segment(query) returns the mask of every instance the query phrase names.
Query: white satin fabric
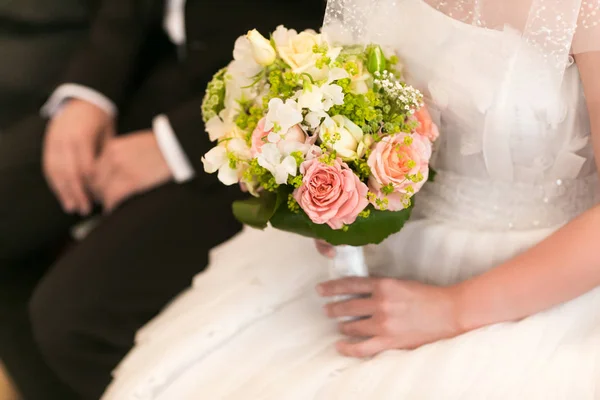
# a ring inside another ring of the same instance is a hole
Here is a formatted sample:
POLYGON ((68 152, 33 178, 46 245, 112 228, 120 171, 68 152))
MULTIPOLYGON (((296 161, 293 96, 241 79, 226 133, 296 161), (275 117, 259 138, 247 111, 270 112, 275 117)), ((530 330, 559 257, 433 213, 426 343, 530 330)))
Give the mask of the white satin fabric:
MULTIPOLYGON (((313 285, 327 278, 327 263, 315 251, 311 240, 271 230, 262 232, 249 229, 214 251, 209 272, 198 275, 192 287, 138 334, 136 347, 115 371, 115 378, 103 400, 183 400, 190 399, 349 400, 379 399, 470 400, 492 399, 600 400, 600 288, 565 304, 519 322, 494 325, 412 351, 389 351, 367 362, 340 357, 332 346, 338 338, 335 323, 324 317, 313 285)), ((405 0, 397 16, 388 16, 397 32, 395 46, 404 61, 409 82, 425 91, 443 133, 435 162, 439 175, 417 198, 416 218, 402 232, 369 251, 375 273, 439 284, 451 284, 483 272, 539 242, 570 219, 596 203, 596 180, 589 137, 589 123, 576 66, 568 68, 560 97, 548 96, 542 80, 530 78, 541 73, 534 49, 529 55, 531 68, 523 70, 505 103, 511 118, 498 118, 494 135, 509 135, 503 154, 509 154, 512 173, 509 180, 490 179, 490 143, 501 143, 506 137, 484 137, 484 116, 503 83, 493 75, 503 61, 502 51, 512 45, 494 31, 468 25, 452 19, 419 0, 405 0), (493 47, 498 49, 497 58, 475 56, 493 47)))

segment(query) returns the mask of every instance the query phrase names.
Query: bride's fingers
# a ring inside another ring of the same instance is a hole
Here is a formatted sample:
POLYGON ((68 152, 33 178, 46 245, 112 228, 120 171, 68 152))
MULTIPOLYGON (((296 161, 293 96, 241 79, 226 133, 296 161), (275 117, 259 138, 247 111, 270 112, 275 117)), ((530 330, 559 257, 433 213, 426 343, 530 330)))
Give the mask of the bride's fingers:
POLYGON ((329 297, 339 295, 361 295, 372 294, 374 287, 374 280, 370 278, 354 277, 349 277, 322 283, 317 286, 317 290, 320 295, 324 297, 329 297))
POLYGON ((315 240, 315 244, 317 249, 319 253, 326 257, 331 258, 335 257, 336 253, 334 246, 333 246, 326 242, 321 240, 315 240))
POLYGON ((358 342, 345 340, 339 341, 336 345, 338 352, 345 356, 359 358, 365 358, 374 356, 386 350, 389 350, 394 348, 392 339, 385 337, 373 337, 373 338, 358 342))
POLYGON ((339 325, 339 329, 341 333, 347 336, 359 338, 368 338, 373 337, 380 333, 377 324, 373 322, 372 318, 371 318, 354 321, 341 323, 339 325))
POLYGON ((361 317, 370 316, 375 313, 377 304, 371 299, 351 299, 353 300, 342 301, 328 304, 324 306, 326 314, 331 318, 348 317, 361 317))

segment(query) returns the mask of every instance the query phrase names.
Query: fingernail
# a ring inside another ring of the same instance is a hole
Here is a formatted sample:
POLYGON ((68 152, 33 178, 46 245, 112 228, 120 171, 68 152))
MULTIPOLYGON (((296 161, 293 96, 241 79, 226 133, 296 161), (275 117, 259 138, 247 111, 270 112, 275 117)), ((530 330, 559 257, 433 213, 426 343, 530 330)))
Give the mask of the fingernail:
POLYGON ((316 290, 319 295, 322 296, 324 295, 324 290, 323 286, 319 284, 319 285, 316 286, 316 290))

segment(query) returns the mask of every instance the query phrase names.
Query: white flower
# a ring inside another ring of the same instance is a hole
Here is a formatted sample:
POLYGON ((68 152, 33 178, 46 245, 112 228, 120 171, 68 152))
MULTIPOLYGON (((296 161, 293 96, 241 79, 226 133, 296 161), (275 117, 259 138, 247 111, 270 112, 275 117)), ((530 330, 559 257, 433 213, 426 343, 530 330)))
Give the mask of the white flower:
POLYGON ((309 127, 314 130, 315 129, 320 126, 323 119, 324 118, 328 117, 328 114, 323 111, 312 111, 308 113, 307 114, 305 118, 305 122, 307 122, 309 127))
POLYGON ((220 115, 223 120, 231 123, 240 110, 239 100, 250 101, 256 101, 259 96, 257 88, 252 86, 263 67, 257 63, 254 59, 250 42, 244 35, 236 40, 234 51, 234 60, 228 65, 225 77, 225 89, 224 109, 220 115))
POLYGON ((265 67, 270 65, 274 63, 277 56, 275 50, 269 41, 255 29, 248 32, 246 36, 250 42, 254 58, 257 63, 265 67))
POLYGON ((342 68, 334 68, 329 71, 328 81, 326 82, 329 84, 338 80, 345 79, 350 77, 349 73, 344 69, 342 68))
POLYGON ((280 98, 274 98, 269 101, 268 108, 268 112, 266 118, 265 131, 272 131, 275 133, 287 132, 294 126, 301 123, 303 120, 302 114, 298 107, 297 103, 293 100, 289 99, 284 103, 280 98))
POLYGON ((257 158, 258 164, 272 173, 277 184, 286 184, 289 176, 296 176, 297 172, 297 164, 295 158, 282 152, 276 144, 270 143, 266 143, 262 148, 261 154, 257 158))
POLYGON ((297 93, 298 101, 298 106, 303 109, 307 109, 313 112, 328 111, 333 105, 342 105, 344 102, 344 94, 342 88, 336 84, 325 84, 320 87, 316 85, 310 85, 305 89, 297 93))
POLYGON ((218 179, 224 184, 229 186, 239 182, 247 165, 245 161, 249 160, 251 156, 250 150, 244 140, 239 138, 233 138, 224 141, 206 153, 202 160, 206 172, 210 174, 218 171, 218 179), (237 161, 232 163, 232 159, 237 161))
POLYGON ((234 61, 239 61, 245 64, 249 67, 258 68, 262 67, 257 63, 254 57, 252 46, 249 39, 245 36, 240 36, 236 41, 234 45, 233 55, 234 61))
POLYGON ((208 152, 202 159, 206 173, 213 173, 218 171, 218 178, 224 185, 232 185, 239 182, 247 165, 247 161, 251 158, 251 152, 246 142, 243 138, 244 134, 235 124, 226 122, 219 117, 213 117, 207 122, 206 127, 211 141, 219 140, 219 144, 208 152))
POLYGON ((335 68, 329 71, 329 76, 327 82, 321 86, 313 84, 306 85, 304 89, 297 92, 294 97, 298 99, 298 106, 302 109, 307 109, 320 115, 322 111, 328 112, 333 105, 343 105, 344 99, 343 89, 338 85, 332 83, 338 80, 348 78, 349 74, 343 69, 339 68, 335 68))
POLYGON ((325 119, 321 126, 320 137, 324 144, 329 148, 335 150, 339 156, 346 160, 353 160, 359 158, 359 152, 364 153, 364 145, 360 148, 364 135, 363 131, 355 124, 346 117, 338 115, 325 119))
POLYGON ((243 138, 245 134, 233 121, 225 119, 221 116, 215 116, 208 121, 205 125, 205 129, 209 135, 209 139, 212 141, 235 138, 243 138))

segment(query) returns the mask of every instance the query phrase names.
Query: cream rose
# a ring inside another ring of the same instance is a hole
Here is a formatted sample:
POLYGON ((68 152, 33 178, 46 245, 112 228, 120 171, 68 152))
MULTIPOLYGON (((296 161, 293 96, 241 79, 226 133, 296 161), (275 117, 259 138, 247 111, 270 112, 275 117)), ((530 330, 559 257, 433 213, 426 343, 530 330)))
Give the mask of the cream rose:
POLYGON ((316 80, 326 79, 328 72, 326 68, 320 69, 316 67, 316 63, 323 55, 314 52, 315 46, 321 47, 324 42, 322 35, 310 30, 308 30, 298 33, 294 30, 289 30, 280 25, 273 34, 273 39, 280 57, 291 67, 294 73, 308 73, 316 80))
POLYGON ((255 29, 248 32, 247 37, 251 45, 253 56, 255 61, 259 64, 266 67, 274 63, 276 59, 276 54, 275 50, 269 41, 261 34, 255 29))
POLYGON ((346 117, 338 115, 325 119, 320 128, 320 138, 327 148, 331 150, 335 150, 338 156, 345 160, 354 160, 362 156, 369 145, 370 136, 366 138, 360 127, 355 124, 346 117))
POLYGON ((350 80, 351 78, 351 87, 354 92, 359 94, 363 94, 367 93, 369 89, 372 84, 372 76, 367 69, 363 61, 355 57, 353 57, 348 60, 352 65, 350 80))

